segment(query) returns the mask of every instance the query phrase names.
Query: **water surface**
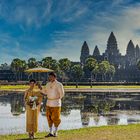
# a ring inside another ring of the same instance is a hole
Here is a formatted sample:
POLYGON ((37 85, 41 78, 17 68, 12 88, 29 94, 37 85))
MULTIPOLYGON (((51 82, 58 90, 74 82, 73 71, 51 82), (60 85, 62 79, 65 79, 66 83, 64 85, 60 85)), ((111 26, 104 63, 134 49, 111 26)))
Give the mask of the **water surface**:
MULTIPOLYGON (((66 93, 65 96, 62 101, 62 108, 61 117, 62 121, 60 127, 60 129, 72 129, 85 127, 92 126, 115 125, 125 125, 135 123, 140 123, 140 93, 128 93, 122 92, 124 93, 66 93)), ((23 93, 10 93, 10 92, 7 94, 1 94, 0 97, 0 134, 26 133, 25 132, 25 109, 23 101, 23 93)), ((46 100, 44 97, 43 103, 41 108, 41 112, 39 118, 39 131, 48 131, 48 127, 46 118, 45 113, 45 104, 46 100)))

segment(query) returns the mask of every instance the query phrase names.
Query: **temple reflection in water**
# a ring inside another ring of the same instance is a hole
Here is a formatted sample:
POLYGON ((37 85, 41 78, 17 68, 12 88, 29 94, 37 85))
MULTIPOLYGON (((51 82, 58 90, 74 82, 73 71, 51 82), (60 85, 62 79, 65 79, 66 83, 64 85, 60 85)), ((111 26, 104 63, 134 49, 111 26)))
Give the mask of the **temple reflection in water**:
MULTIPOLYGON (((100 122, 101 118, 107 125, 121 124, 121 116, 122 118, 126 117, 117 114, 127 114, 129 115, 134 114, 139 114, 139 118, 134 117, 130 118, 131 117, 126 118, 128 124, 129 123, 136 123, 140 122, 140 93, 67 93, 63 99, 62 102, 62 110, 61 114, 65 117, 69 117, 71 113, 72 110, 75 110, 80 111, 80 116, 82 126, 89 126, 91 122, 96 125, 101 125, 100 122)), ((25 109, 23 99, 23 94, 21 93, 16 93, 12 94, 8 93, 10 94, 1 94, 0 99, 0 105, 3 106, 1 105, 7 106, 5 105, 10 104, 11 108, 11 114, 14 116, 20 116, 20 115, 25 113, 25 109)), ((41 113, 44 117, 45 115, 45 104, 47 100, 48 99, 44 98, 41 109, 41 113)))

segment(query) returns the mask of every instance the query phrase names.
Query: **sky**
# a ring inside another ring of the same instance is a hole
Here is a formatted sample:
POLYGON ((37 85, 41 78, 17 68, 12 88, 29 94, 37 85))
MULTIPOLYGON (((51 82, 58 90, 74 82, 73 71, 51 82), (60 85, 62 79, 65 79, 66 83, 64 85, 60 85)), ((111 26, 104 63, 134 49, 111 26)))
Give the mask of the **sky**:
POLYGON ((0 0, 0 63, 6 63, 10 64, 13 59, 16 58, 27 60, 32 57, 36 58, 37 60, 41 60, 42 58, 50 56, 58 60, 62 58, 68 58, 72 61, 79 61, 80 55, 81 47, 84 41, 87 41, 90 51, 92 55, 95 45, 97 45, 101 53, 101 54, 105 51, 108 38, 112 30, 116 37, 118 43, 118 47, 123 56, 125 54, 127 45, 130 39, 133 39, 134 45, 138 44, 140 47, 140 0, 0 0))

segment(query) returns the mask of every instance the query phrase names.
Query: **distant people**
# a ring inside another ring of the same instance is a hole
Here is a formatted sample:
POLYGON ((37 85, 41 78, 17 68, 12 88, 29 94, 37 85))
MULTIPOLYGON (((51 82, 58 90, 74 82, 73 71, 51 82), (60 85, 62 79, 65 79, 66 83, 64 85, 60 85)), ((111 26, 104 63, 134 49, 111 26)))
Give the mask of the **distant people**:
POLYGON ((49 134, 44 137, 55 137, 59 134, 57 134, 59 124, 61 123, 60 115, 61 111, 61 100, 64 95, 64 91, 63 86, 61 83, 56 80, 56 74, 54 72, 50 72, 52 73, 49 73, 49 81, 44 89, 42 89, 42 88, 38 83, 38 87, 40 88, 41 93, 44 93, 42 94, 47 95, 46 113, 47 121, 48 119, 49 130, 49 134), (54 126, 54 133, 53 130, 53 124, 54 126))
POLYGON ((29 85, 30 85, 29 89, 25 92, 24 99, 26 107, 26 131, 28 132, 29 136, 30 139, 34 139, 34 133, 37 132, 38 128, 38 118, 40 110, 40 108, 42 100, 42 95, 38 92, 40 91, 35 91, 35 88, 36 82, 33 78, 31 81, 30 79, 29 85))

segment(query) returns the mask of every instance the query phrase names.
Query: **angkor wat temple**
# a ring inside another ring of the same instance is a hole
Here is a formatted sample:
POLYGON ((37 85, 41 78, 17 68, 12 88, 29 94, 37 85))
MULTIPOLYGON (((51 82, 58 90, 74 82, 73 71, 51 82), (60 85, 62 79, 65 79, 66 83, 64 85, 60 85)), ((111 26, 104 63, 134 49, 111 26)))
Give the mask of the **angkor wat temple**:
POLYGON ((116 38, 113 32, 112 31, 109 37, 107 42, 107 46, 105 52, 102 54, 100 54, 100 50, 99 50, 98 46, 95 46, 94 50, 91 56, 88 45, 86 41, 83 44, 81 50, 80 62, 84 65, 85 63, 85 61, 89 56, 94 58, 99 62, 104 61, 102 60, 106 60, 108 61, 115 66, 116 70, 113 80, 113 81, 136 82, 140 81, 140 70, 138 70, 137 65, 138 60, 140 60, 140 49, 138 45, 134 45, 132 40, 130 40, 126 48, 126 54, 124 55, 121 54, 118 48, 118 46, 116 38))

